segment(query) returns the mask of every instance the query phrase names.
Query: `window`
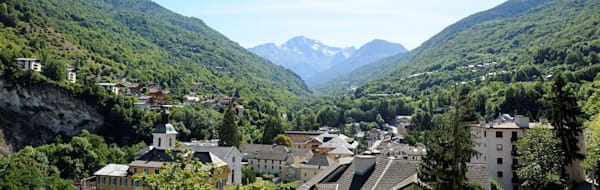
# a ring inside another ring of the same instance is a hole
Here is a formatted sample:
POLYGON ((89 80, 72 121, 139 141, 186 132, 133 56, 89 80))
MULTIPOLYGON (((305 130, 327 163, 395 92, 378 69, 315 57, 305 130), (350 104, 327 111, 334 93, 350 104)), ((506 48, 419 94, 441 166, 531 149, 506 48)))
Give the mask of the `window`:
POLYGON ((497 158, 497 164, 503 164, 503 159, 501 158, 497 158))
POLYGON ((498 171, 497 174, 498 179, 499 178, 503 178, 503 172, 502 171, 498 171))
POLYGON ((161 145, 161 138, 159 136, 158 141, 158 147, 162 146, 161 145))
POLYGON ((172 146, 172 138, 169 138, 169 146, 172 146))
POLYGON ((497 131, 496 134, 496 138, 502 138, 503 136, 503 135, 502 131, 497 131))
POLYGON ((132 180, 132 186, 135 187, 139 186, 139 182, 135 181, 132 180))
POLYGON ((127 186, 127 178, 123 177, 121 178, 120 179, 120 185, 123 186, 127 186))
POLYGON ((484 131, 484 137, 487 137, 487 131, 484 131))
POLYGON ((143 169, 145 174, 149 174, 149 168, 145 168, 143 169))
POLYGON ((502 151, 503 149, 503 145, 501 144, 497 144, 497 151, 502 151))
POLYGON ((516 139, 517 139, 518 136, 516 131, 513 131, 511 135, 511 138, 516 139))
POLYGON ((100 184, 104 184, 105 182, 105 177, 101 176, 102 177, 98 177, 98 183, 100 184))
POLYGON ((110 185, 112 186, 116 185, 116 181, 115 177, 110 177, 109 182, 110 185))
POLYGON ((138 168, 133 168, 133 172, 135 175, 138 171, 138 168))
POLYGON ((161 171, 157 168, 155 168, 154 171, 154 173, 158 175, 160 172, 161 171))
POLYGON ((231 179, 232 183, 235 178, 235 170, 231 170, 231 179))
POLYGON ((232 162, 236 163, 235 162, 235 157, 236 156, 232 157, 232 162))

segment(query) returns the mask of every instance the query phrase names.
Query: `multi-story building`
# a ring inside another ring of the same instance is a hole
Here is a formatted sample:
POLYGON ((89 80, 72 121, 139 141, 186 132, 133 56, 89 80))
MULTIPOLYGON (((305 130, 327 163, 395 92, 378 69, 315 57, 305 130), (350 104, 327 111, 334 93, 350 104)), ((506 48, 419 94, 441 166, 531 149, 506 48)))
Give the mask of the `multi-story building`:
MULTIPOLYGON (((537 123, 530 122, 528 117, 517 115, 514 118, 507 114, 504 114, 492 122, 482 122, 479 124, 471 125, 471 131, 475 138, 476 144, 475 149, 481 154, 471 159, 470 163, 483 163, 488 165, 488 175, 503 185, 504 189, 522 189, 521 185, 522 181, 517 176, 516 171, 520 165, 518 155, 517 148, 515 142, 524 136, 531 127, 547 127, 551 128, 551 126, 545 122, 537 123)), ((570 176, 569 180, 578 181, 585 180, 583 172, 579 164, 573 164, 573 166, 569 166, 567 170, 570 176)), ((580 147, 585 151, 584 143, 580 139, 580 147)))
POLYGON ((298 148, 304 148, 309 149, 312 147, 309 147, 307 143, 308 143, 311 138, 318 136, 325 133, 324 131, 285 131, 285 135, 287 135, 292 141, 293 146, 291 147, 298 148))
POLYGON ((290 148, 280 145, 272 145, 250 144, 241 144, 240 149, 244 158, 247 162, 249 167, 251 167, 256 173, 261 174, 267 173, 272 174, 281 175, 282 168, 295 163, 299 163, 310 160, 313 156, 312 152, 306 149, 290 148))
POLYGON ((240 151, 234 146, 228 147, 219 147, 218 144, 211 142, 219 142, 217 141, 211 141, 207 142, 199 141, 194 141, 192 142, 187 142, 183 143, 186 147, 190 148, 195 151, 200 152, 210 152, 214 154, 225 161, 228 165, 230 170, 228 179, 227 183, 236 185, 241 184, 242 170, 241 172, 242 159, 242 155, 240 151))
POLYGON ((76 70, 73 68, 68 68, 67 71, 67 81, 71 83, 76 83, 76 70))
POLYGON ((35 58, 15 58, 14 61, 19 65, 22 70, 31 70, 39 72, 43 71, 42 70, 42 64, 40 60, 35 58))

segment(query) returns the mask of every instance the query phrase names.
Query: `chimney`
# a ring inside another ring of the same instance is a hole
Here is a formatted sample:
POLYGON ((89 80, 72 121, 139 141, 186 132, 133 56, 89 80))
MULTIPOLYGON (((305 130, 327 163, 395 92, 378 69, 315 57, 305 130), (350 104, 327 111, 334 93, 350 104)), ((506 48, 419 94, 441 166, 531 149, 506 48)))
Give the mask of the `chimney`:
POLYGON ((354 160, 355 174, 362 175, 366 174, 368 170, 375 166, 376 162, 376 158, 375 156, 367 155, 359 155, 354 158, 354 160))
POLYGON ((522 115, 516 115, 514 119, 514 122, 518 127, 523 128, 529 128, 529 118, 522 115))

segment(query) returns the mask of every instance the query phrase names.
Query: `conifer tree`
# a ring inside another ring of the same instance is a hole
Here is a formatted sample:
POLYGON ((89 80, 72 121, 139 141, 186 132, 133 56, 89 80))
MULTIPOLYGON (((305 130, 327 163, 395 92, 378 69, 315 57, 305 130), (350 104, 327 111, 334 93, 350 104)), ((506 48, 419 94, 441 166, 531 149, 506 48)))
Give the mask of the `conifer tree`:
POLYGON ((457 94, 458 98, 456 99, 454 109, 438 118, 434 123, 434 128, 427 149, 427 154, 424 158, 419 168, 419 177, 424 181, 431 185, 434 189, 469 189, 474 186, 468 183, 466 175, 468 167, 467 162, 474 156, 479 154, 474 148, 475 143, 472 137, 468 123, 475 119, 475 115, 472 107, 471 100, 466 97, 469 91, 468 87, 462 87, 457 94))
MULTIPOLYGON (((556 135, 560 140, 560 147, 562 150, 564 155, 565 161, 564 165, 571 165, 573 161, 583 159, 584 155, 579 152, 580 149, 577 144, 578 142, 578 137, 581 136, 583 124, 579 117, 582 116, 583 113, 577 103, 577 99, 572 91, 564 74, 560 72, 554 79, 552 84, 551 91, 546 98, 546 102, 548 107, 546 114, 549 118, 552 125, 556 131, 556 135)), ((566 177, 566 171, 563 167, 562 176, 564 180, 566 177)))
POLYGON ((222 125, 219 129, 219 139, 220 137, 219 145, 224 146, 234 146, 239 147, 241 139, 240 133, 238 128, 237 125, 236 120, 235 111, 233 107, 233 101, 224 112, 222 125))

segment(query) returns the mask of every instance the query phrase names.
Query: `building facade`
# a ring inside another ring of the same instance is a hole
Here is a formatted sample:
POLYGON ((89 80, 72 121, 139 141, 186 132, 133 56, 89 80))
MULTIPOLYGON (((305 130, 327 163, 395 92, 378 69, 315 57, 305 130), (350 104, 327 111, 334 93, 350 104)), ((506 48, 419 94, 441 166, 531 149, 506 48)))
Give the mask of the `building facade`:
MULTIPOLYGON (((135 174, 160 174, 160 168, 165 163, 169 163, 176 162, 175 158, 176 152, 170 152, 165 151, 170 148, 174 148, 176 139, 177 132, 172 125, 168 123, 168 111, 165 110, 162 115, 162 123, 156 126, 152 133, 153 137, 153 141, 152 145, 138 153, 135 160, 126 165, 116 164, 109 164, 94 173, 96 180, 96 189, 101 190, 106 190, 110 189, 119 190, 131 190, 140 188, 140 184, 132 179, 135 174)), ((203 164, 213 164, 213 167, 220 168, 221 172, 217 181, 213 185, 218 189, 222 189, 229 180, 230 173, 229 164, 214 154, 208 151, 194 151, 191 155, 194 159, 198 159, 203 164)), ((204 169, 212 169, 208 167, 204 169)))
POLYGON ((41 72, 42 70, 42 63, 39 59, 33 58, 18 58, 14 59, 15 63, 19 65, 22 70, 32 70, 37 72, 41 72))

